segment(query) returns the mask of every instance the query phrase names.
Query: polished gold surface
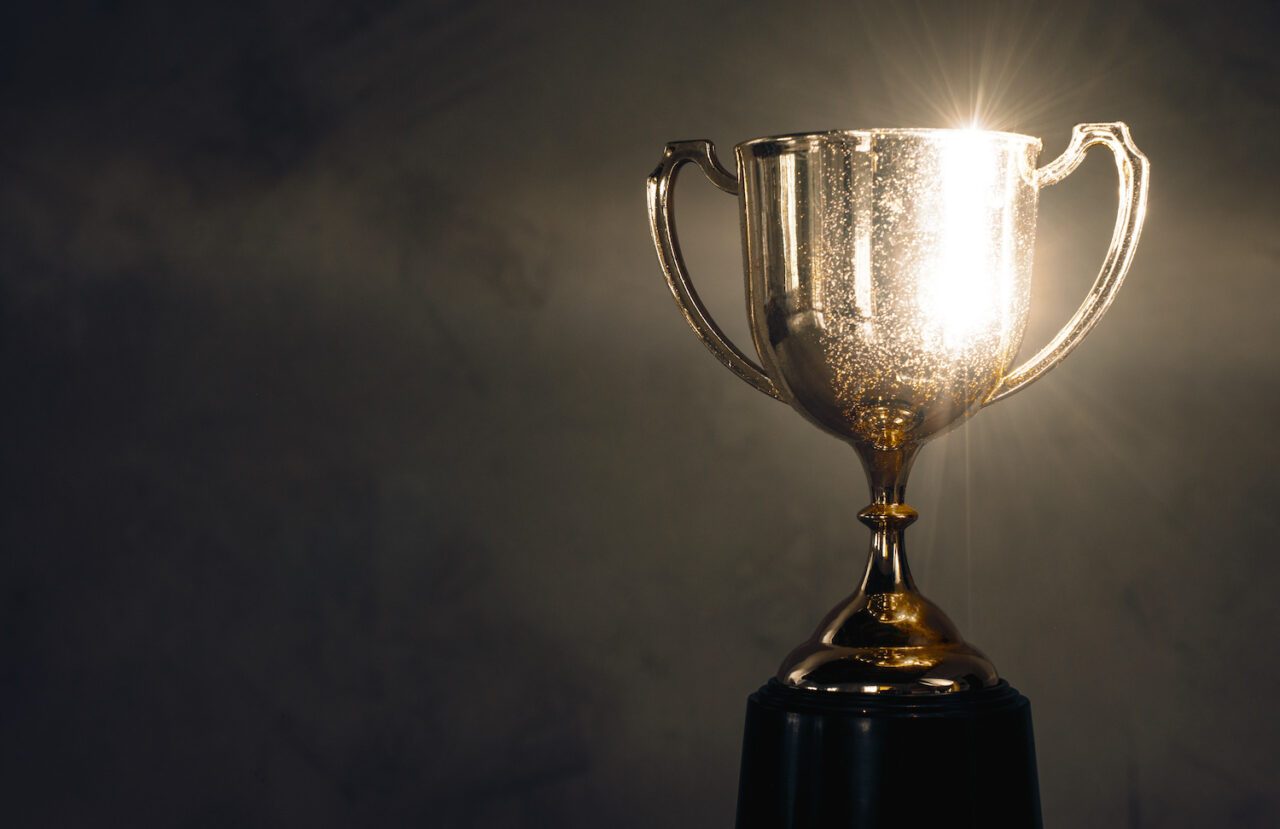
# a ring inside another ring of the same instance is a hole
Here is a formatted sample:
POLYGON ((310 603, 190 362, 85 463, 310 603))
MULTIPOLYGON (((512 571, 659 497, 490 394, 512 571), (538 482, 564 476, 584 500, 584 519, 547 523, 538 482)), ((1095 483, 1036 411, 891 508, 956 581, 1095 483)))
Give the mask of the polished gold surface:
POLYGON ((1017 352, 1027 317, 1037 196, 1033 161, 1040 142, 1023 136, 969 131, 873 131, 827 133, 751 141, 737 147, 752 334, 765 371, 786 401, 814 423, 841 438, 886 448, 924 440, 954 424, 980 405, 997 386, 1017 352))
POLYGON ((785 659, 778 678, 788 684, 809 688, 870 693, 939 693, 994 684, 998 679, 992 663, 964 641, 946 615, 917 591, 906 564, 903 531, 916 515, 903 501, 910 464, 920 444, 961 422, 982 407, 1027 385, 1066 357, 1105 312, 1130 265, 1145 211, 1147 163, 1121 123, 1077 125, 1066 153, 1042 169, 1035 166, 1041 142, 1028 136, 971 130, 852 130, 763 138, 737 145, 737 178, 720 167, 709 141, 672 143, 649 181, 649 207, 655 245, 677 303, 695 332, 735 374, 856 448, 868 474, 873 503, 859 515, 873 533, 867 574, 860 589, 828 615, 814 635, 785 659), (1089 296, 1061 332, 1027 364, 1011 370, 1027 321, 1038 190, 1067 176, 1096 143, 1112 149, 1118 167, 1120 205, 1111 247, 1089 296), (702 306, 684 268, 672 218, 671 189, 681 165, 693 161, 722 190, 739 196, 750 324, 760 365, 730 343, 702 306))
MULTIPOLYGON (((900 485, 896 497, 886 488, 879 489, 875 501, 858 515, 872 529, 873 537, 867 571, 860 589, 828 614, 812 637, 789 654, 779 672, 779 679, 786 684, 816 689, 860 692, 939 693, 993 685, 999 680, 994 666, 984 655, 964 641, 957 628, 942 610, 918 592, 908 569, 903 544, 903 530, 916 519, 916 512, 905 504, 892 502, 901 498, 900 485)), ((901 460, 903 468, 910 465, 910 457, 901 460)))

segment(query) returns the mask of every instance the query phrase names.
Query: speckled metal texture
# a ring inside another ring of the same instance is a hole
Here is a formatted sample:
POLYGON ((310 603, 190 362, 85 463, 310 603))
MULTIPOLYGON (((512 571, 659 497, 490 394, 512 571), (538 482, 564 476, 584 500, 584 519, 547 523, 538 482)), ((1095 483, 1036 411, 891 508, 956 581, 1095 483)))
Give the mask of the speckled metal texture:
POLYGON ((975 410, 1000 382, 1021 344, 1029 303, 1037 201, 1034 164, 1041 142, 1023 135, 961 130, 868 130, 818 133, 752 141, 737 147, 748 294, 754 340, 765 369, 791 406, 837 436, 893 446, 930 437, 975 410))

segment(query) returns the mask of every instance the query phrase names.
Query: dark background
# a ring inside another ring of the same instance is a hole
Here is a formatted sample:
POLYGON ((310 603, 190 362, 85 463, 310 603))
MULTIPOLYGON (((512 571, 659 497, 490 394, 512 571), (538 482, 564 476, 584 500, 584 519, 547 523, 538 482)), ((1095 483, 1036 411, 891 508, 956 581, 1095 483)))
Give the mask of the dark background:
MULTIPOLYGON (((744 699, 860 576, 867 535, 854 518, 867 496, 853 453, 725 372, 686 329, 667 293, 648 236, 642 184, 668 140, 708 136, 722 149, 759 135, 838 127, 987 125, 1042 136, 1050 160, 1078 121, 1126 119, 1153 166, 1149 220, 1130 278, 1106 320, 1060 369, 924 451, 909 494, 923 517, 909 535, 916 578, 1032 701, 1048 827, 1274 827, 1280 810, 1276 413, 1280 403, 1276 6, 1191 3, 682 2, 605 5, 558 3, 9 3, 0 22, 0 419, 4 437, 0 801, 10 826, 726 827, 732 821, 744 699)), ((1096 272, 1114 219, 1114 166, 1094 156, 1075 176, 1043 193, 1029 354, 1069 316, 1096 272)), ((745 340, 735 205, 692 174, 682 179, 681 227, 692 272, 721 322, 745 340)))

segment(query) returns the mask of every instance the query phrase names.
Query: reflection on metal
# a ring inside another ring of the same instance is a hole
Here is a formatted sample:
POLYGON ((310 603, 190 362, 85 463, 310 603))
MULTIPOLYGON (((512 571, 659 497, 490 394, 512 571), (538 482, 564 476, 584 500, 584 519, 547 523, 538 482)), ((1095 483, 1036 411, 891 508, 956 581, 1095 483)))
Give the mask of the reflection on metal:
POLYGON ((917 591, 906 563, 902 533, 917 515, 903 500, 910 465, 920 445, 1046 373, 1078 344, 1108 308, 1132 259, 1145 211, 1148 165, 1121 122, 1078 125, 1063 156, 1036 170, 1040 140, 1023 135, 972 130, 891 129, 822 132, 757 139, 736 146, 737 177, 720 167, 709 141, 671 143, 647 187, 654 242, 676 301, 694 331, 725 365, 756 388, 787 403, 810 422, 853 445, 867 470, 873 501, 859 516, 872 530, 872 551, 862 586, 823 620, 815 634, 786 657, 778 676, 786 684, 815 689, 869 693, 944 693, 995 684, 998 676, 990 661, 966 642, 943 612, 917 591), (1038 189, 1066 177, 1094 144, 1112 150, 1120 179, 1120 203, 1112 243, 1095 284, 1076 314, 1049 344, 1022 366, 1011 368, 1027 322, 1038 189), (703 307, 684 270, 672 218, 671 189, 680 166, 692 160, 720 189, 739 196, 751 330, 760 365, 729 342, 703 307))
POLYGON ((784 230, 782 258, 786 272, 786 289, 792 297, 799 292, 801 283, 799 269, 804 258, 798 242, 798 224, 803 220, 803 216, 797 204, 797 189, 795 155, 779 156, 779 173, 781 225, 784 230))

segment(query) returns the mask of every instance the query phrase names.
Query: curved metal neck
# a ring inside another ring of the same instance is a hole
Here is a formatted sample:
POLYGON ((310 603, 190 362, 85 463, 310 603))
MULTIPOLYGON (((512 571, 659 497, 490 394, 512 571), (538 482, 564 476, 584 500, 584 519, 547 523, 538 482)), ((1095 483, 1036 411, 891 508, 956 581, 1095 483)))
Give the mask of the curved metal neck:
POLYGON ((872 530, 871 548, 867 570, 860 591, 865 594, 905 592, 918 592, 906 561, 903 535, 906 527, 916 520, 918 513, 904 502, 906 481, 918 447, 911 445, 886 450, 862 445, 857 448, 870 484, 872 502, 858 514, 859 519, 872 530))
POLYGON ((891 447, 854 444, 866 468, 873 502, 859 513, 860 520, 872 529, 872 542, 867 571, 860 589, 831 610, 811 637, 792 651, 780 667, 777 679, 787 685, 825 691, 842 691, 862 693, 931 694, 994 686, 999 676, 989 659, 965 642, 958 629, 940 608, 918 592, 908 569, 902 535, 906 527, 916 519, 918 513, 903 502, 907 477, 918 445, 891 447))

